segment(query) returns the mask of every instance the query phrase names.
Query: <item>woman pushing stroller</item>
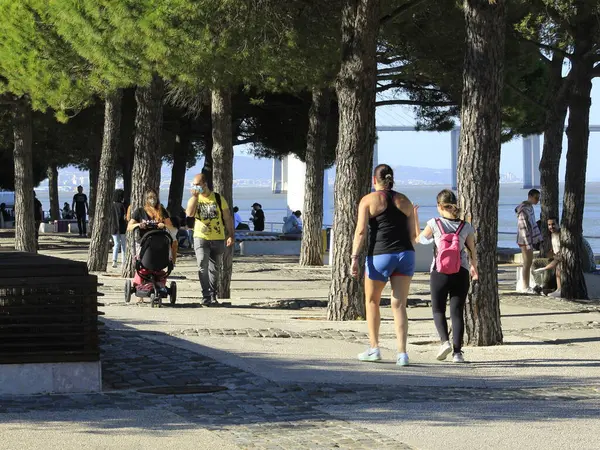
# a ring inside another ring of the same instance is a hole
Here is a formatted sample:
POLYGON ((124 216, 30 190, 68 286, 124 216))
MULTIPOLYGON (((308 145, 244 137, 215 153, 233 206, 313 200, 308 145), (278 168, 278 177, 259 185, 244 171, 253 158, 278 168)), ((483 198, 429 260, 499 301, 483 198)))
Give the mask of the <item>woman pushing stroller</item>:
MULTIPOLYGON (((154 275, 155 280, 160 289, 165 290, 166 277, 172 268, 173 258, 171 247, 171 239, 167 236, 168 242, 164 240, 164 232, 163 238, 156 242, 163 248, 157 255, 162 255, 166 258, 168 253, 168 261, 159 262, 160 257, 154 258, 160 267, 138 267, 139 260, 143 259, 141 254, 143 247, 141 244, 147 234, 156 230, 162 230, 167 233, 171 234, 175 231, 167 210, 160 204, 158 195, 156 191, 152 189, 148 189, 144 195, 144 206, 137 209, 131 213, 131 217, 126 231, 132 231, 139 230, 136 234, 136 253, 134 257, 137 261, 135 275, 133 282, 133 288, 142 287, 151 284, 148 275, 154 275), (169 264, 169 272, 160 271, 169 264), (167 245, 161 245, 164 241, 167 245)), ((150 251, 153 251, 150 246, 150 251)))
POLYGON ((158 229, 166 229, 170 231, 174 229, 168 212, 159 202, 159 198, 157 192, 153 189, 148 189, 144 195, 144 206, 136 209, 132 214, 127 229, 129 232, 133 231, 137 228, 139 228, 139 238, 141 239, 148 230, 150 224, 155 224, 158 229))

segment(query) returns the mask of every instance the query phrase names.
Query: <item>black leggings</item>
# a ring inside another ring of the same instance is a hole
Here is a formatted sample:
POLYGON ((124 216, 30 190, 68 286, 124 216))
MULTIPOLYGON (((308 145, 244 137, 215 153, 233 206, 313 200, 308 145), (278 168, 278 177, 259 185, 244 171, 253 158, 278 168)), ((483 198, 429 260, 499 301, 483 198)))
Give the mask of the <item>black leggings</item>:
POLYGON ((442 342, 449 341, 449 336, 448 327, 446 319, 446 303, 449 295, 450 297, 450 312, 452 324, 453 336, 453 346, 455 354, 460 352, 462 347, 464 330, 464 308, 467 295, 469 290, 470 281, 469 272, 462 266, 458 273, 450 275, 443 274, 433 270, 430 277, 430 285, 433 315, 435 326, 442 342))

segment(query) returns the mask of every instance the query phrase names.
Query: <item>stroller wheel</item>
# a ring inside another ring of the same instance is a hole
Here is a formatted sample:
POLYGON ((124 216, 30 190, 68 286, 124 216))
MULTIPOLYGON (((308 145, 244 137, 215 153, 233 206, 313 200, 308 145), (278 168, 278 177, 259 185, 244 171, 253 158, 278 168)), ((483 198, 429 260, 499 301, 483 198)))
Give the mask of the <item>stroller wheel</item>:
POLYGON ((150 294, 151 307, 154 308, 160 308, 161 306, 161 300, 160 296, 157 296, 154 292, 150 294))
POLYGON ((132 288, 131 287, 131 280, 127 279, 125 283, 124 294, 124 298, 125 302, 129 303, 131 299, 132 288))
POLYGON ((177 293, 177 287, 176 282, 171 282, 170 287, 170 301, 171 305, 174 305, 176 303, 177 293))

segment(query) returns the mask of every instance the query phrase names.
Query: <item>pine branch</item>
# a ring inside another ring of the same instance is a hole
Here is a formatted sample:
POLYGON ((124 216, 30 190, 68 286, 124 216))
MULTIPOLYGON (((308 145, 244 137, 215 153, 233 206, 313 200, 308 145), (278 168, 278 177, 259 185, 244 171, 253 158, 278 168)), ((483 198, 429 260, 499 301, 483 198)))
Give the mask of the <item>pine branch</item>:
POLYGON ((419 5, 420 4, 425 2, 427 0, 413 0, 407 2, 393 10, 391 13, 386 15, 380 19, 380 25, 384 25, 392 21, 399 16, 403 14, 410 9, 419 5))
POLYGON ((547 109, 546 105, 543 104, 539 102, 535 99, 526 93, 521 90, 517 87, 511 83, 505 81, 505 85, 510 89, 521 96, 523 98, 534 105, 545 111, 547 109))
POLYGON ((3 93, 5 94, 0 94, 0 105, 10 106, 12 105, 16 105, 19 101, 19 99, 12 94, 8 93, 3 93))
POLYGON ((256 142, 256 141, 255 137, 246 137, 248 138, 239 139, 239 138, 235 140, 233 144, 234 146, 247 144, 256 142))
POLYGON ((448 107, 457 106, 457 102, 443 101, 424 101, 402 100, 385 100, 381 101, 377 101, 376 106, 402 105, 417 106, 440 107, 448 107))
POLYGON ((564 50, 559 48, 552 45, 544 44, 540 42, 527 38, 519 34, 518 39, 521 41, 529 43, 538 47, 539 48, 547 50, 553 52, 557 53, 567 58, 571 59, 573 56, 572 54, 564 50))
POLYGON ((547 15, 558 25, 562 27, 564 30, 568 31, 571 36, 575 33, 575 29, 567 20, 563 18, 558 10, 552 6, 548 4, 542 0, 533 0, 533 3, 541 9, 546 11, 547 15))

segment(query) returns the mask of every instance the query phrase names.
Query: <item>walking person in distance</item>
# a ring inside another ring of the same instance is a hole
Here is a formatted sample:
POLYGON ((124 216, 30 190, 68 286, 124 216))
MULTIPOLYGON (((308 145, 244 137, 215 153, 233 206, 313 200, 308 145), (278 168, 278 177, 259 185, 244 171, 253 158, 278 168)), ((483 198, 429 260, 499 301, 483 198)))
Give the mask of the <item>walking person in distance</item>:
POLYGON ((89 210, 89 207, 87 197, 83 192, 83 187, 78 185, 77 192, 73 197, 71 209, 75 211, 77 219, 79 234, 80 237, 87 236, 87 231, 86 216, 89 210))
POLYGON ((122 263, 124 263, 126 252, 126 240, 127 222, 125 218, 126 212, 124 201, 124 191, 121 189, 116 189, 113 195, 113 201, 111 215, 111 233, 113 241, 113 260, 112 267, 116 269, 119 250, 121 250, 122 263))
MULTIPOLYGON (((452 191, 445 189, 440 192, 437 197, 437 206, 439 217, 430 219, 425 228, 417 237, 416 242, 426 242, 433 237, 434 243, 434 258, 431 266, 430 283, 431 298, 434 322, 441 341, 441 346, 436 358, 441 361, 446 359, 449 354, 453 352, 453 361, 459 363, 465 362, 462 351, 464 328, 464 308, 470 285, 470 277, 478 280, 477 261, 475 247, 474 230, 471 224, 461 220, 456 196, 452 191), (450 297, 450 312, 452 324, 453 341, 450 345, 448 327, 446 317, 446 304, 450 297), (469 250, 470 259, 465 250, 469 250)), ((415 206, 414 214, 415 228, 419 230, 418 206, 415 206)))
POLYGON ((379 334, 381 318, 380 311, 381 294, 389 279, 392 287, 391 309, 393 313, 397 342, 397 365, 406 366, 410 363, 406 348, 408 329, 408 321, 406 309, 409 290, 415 267, 415 254, 413 244, 415 237, 413 214, 413 205, 405 195, 392 190, 394 183, 393 169, 385 164, 381 164, 374 169, 373 184, 375 191, 362 197, 358 210, 358 219, 352 249, 352 277, 359 277, 359 255, 368 234, 368 249, 366 261, 365 291, 366 303, 366 315, 369 332, 370 348, 357 356, 360 361, 376 362, 382 359, 379 347, 379 334))

